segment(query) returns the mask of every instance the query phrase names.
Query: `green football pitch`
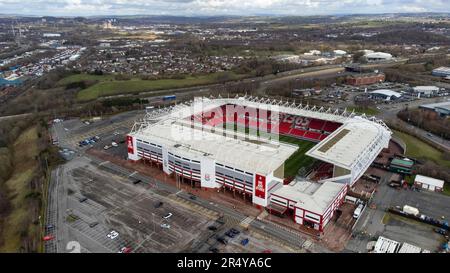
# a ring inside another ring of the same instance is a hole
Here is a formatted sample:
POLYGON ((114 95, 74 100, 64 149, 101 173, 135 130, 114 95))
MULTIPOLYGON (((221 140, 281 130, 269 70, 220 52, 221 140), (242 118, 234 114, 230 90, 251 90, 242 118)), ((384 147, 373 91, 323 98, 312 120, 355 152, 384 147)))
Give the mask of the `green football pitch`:
MULTIPOLYGON (((278 135, 280 142, 288 143, 289 144, 298 146, 298 150, 285 162, 284 171, 284 175, 286 178, 290 177, 294 177, 302 167, 306 168, 306 169, 310 168, 316 159, 315 159, 304 154, 317 144, 316 143, 304 140, 298 139, 293 137, 282 135, 278 135)), ((274 136, 269 133, 262 132, 252 128, 245 128, 245 133, 251 135, 256 135, 268 139, 274 136)), ((244 131, 244 127, 235 125, 234 130, 244 131)), ((227 124, 232 127, 227 127, 227 129, 233 128, 231 124, 227 124)))

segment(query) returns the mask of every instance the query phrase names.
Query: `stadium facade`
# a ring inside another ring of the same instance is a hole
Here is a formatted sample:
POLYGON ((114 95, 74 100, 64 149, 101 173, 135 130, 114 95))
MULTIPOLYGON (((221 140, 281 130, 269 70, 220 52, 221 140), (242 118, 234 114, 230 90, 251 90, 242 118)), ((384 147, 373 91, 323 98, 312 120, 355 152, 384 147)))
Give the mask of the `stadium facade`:
POLYGON ((234 98, 198 98, 191 102, 149 112, 142 122, 137 122, 127 137, 128 159, 135 161, 141 160, 154 162, 159 165, 165 173, 190 180, 200 188, 217 190, 224 188, 237 192, 251 199, 253 204, 281 213, 291 212, 296 223, 309 226, 321 232, 343 201, 348 189, 362 176, 383 148, 387 148, 392 133, 382 121, 348 112, 302 105, 265 98, 247 97, 234 98), (317 182, 313 182, 298 178, 286 185, 284 171, 285 163, 297 151, 298 146, 279 141, 280 135, 318 143, 305 154, 332 166, 331 174, 317 182))

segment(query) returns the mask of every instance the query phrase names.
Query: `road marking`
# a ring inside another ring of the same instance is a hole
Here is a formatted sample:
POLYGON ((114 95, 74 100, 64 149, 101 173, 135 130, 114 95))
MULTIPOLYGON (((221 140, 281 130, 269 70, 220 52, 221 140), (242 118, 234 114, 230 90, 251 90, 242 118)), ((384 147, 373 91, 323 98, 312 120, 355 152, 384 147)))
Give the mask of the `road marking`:
POLYGON ((110 161, 104 161, 100 163, 99 162, 99 166, 102 166, 106 164, 110 163, 110 161))

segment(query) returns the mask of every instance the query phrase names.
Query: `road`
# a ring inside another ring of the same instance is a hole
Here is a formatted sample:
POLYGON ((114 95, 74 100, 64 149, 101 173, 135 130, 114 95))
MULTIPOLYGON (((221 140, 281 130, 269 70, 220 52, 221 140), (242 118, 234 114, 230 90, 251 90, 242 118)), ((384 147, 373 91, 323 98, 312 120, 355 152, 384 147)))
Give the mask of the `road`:
POLYGON ((11 119, 25 117, 32 114, 28 113, 25 113, 25 114, 12 115, 6 116, 0 116, 0 122, 11 119))
POLYGON ((407 107, 411 108, 415 108, 421 105, 446 101, 449 97, 438 97, 436 98, 421 98, 421 99, 404 103, 384 104, 379 104, 379 114, 377 114, 377 117, 383 120, 390 120, 390 121, 407 127, 414 132, 414 135, 423 137, 449 151, 450 151, 450 141, 440 137, 432 134, 422 129, 407 123, 401 120, 397 117, 397 113, 401 110, 407 107))

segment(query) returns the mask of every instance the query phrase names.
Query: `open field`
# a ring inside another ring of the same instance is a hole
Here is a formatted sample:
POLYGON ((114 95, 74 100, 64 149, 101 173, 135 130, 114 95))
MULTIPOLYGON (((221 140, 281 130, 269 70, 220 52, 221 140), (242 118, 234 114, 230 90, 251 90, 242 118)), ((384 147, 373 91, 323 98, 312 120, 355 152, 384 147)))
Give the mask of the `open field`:
MULTIPOLYGON (((80 91, 77 95, 77 99, 81 101, 93 100, 99 97, 106 96, 128 93, 137 93, 147 91, 161 90, 179 88, 218 83, 224 72, 205 75, 193 76, 188 76, 183 79, 169 79, 147 80, 143 80, 139 78, 133 78, 129 80, 115 80, 113 75, 100 75, 78 74, 72 75, 62 79, 57 83, 60 85, 66 85, 72 83, 89 80, 90 81, 98 81, 97 83, 87 88, 80 91)), ((232 72, 227 72, 227 80, 235 80, 246 77, 248 75, 238 75, 232 72)))
POLYGON ((394 135, 402 139, 405 143, 407 147, 406 151, 406 155, 415 158, 422 158, 429 159, 443 166, 446 166, 450 168, 450 161, 443 159, 443 153, 429 145, 414 137, 410 135, 394 130, 394 135))
POLYGON ((113 81, 114 79, 114 75, 94 75, 82 73, 80 74, 74 74, 66 77, 58 81, 58 85, 66 85, 72 83, 84 81, 113 81))
POLYGON ((370 108, 365 109, 360 107, 347 107, 347 111, 352 112, 350 111, 355 111, 357 113, 369 115, 373 116, 379 113, 380 112, 376 109, 370 108))
POLYGON ((37 130, 35 126, 21 134, 14 144, 14 170, 10 179, 5 183, 9 191, 9 197, 11 198, 12 210, 5 220, 5 225, 2 236, 4 240, 4 244, 0 246, 0 252, 20 252, 22 244, 22 237, 25 235, 33 237, 32 235, 39 236, 39 225, 32 223, 33 217, 27 202, 31 193, 30 182, 33 178, 39 163, 34 159, 38 155, 37 140, 37 130))

